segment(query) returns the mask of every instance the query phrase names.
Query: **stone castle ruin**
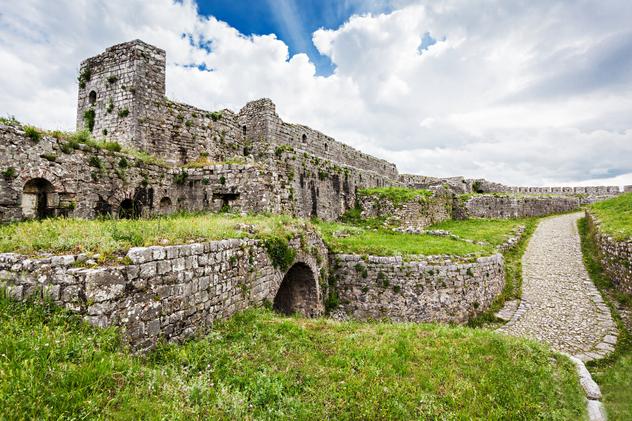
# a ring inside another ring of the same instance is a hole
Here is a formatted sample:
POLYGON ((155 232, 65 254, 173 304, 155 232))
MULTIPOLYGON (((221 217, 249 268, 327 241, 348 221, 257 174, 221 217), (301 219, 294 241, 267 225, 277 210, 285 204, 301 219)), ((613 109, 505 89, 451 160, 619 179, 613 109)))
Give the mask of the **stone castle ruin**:
MULTIPOLYGON (((229 110, 207 111, 169 100, 165 95, 165 51, 137 40, 113 46, 81 63, 78 81, 77 128, 81 140, 53 132, 42 133, 18 124, 0 124, 0 222, 59 216, 90 218, 105 216, 124 218, 149 217, 180 211, 209 211, 266 212, 334 220, 355 207, 366 217, 384 216, 403 229, 418 230, 433 223, 452 218, 537 216, 580 208, 580 204, 619 194, 619 187, 546 188, 538 187, 510 187, 480 179, 444 178, 400 174, 394 164, 361 152, 307 126, 283 122, 269 98, 249 102, 237 113, 229 110), (431 190, 431 197, 400 204, 362 192, 373 187, 402 187, 431 190)), ((393 320, 462 322, 486 309, 504 286, 503 258, 500 254, 455 262, 446 256, 426 256, 410 262, 394 257, 338 255, 329 252, 318 235, 310 232, 306 247, 298 237, 289 242, 298 255, 292 267, 282 270, 273 264, 259 240, 226 240, 197 244, 130 249, 126 266, 93 268, 77 267, 86 257, 77 255, 30 258, 9 253, 0 254, 0 280, 18 300, 41 288, 56 302, 79 312, 95 325, 122 325, 132 346, 141 350, 153 346, 160 337, 175 339, 187 337, 199 327, 253 305, 270 302, 283 313, 322 314, 327 285, 327 277, 336 276, 343 310, 356 318, 389 318, 393 320), (394 289, 378 287, 387 276, 394 289)))

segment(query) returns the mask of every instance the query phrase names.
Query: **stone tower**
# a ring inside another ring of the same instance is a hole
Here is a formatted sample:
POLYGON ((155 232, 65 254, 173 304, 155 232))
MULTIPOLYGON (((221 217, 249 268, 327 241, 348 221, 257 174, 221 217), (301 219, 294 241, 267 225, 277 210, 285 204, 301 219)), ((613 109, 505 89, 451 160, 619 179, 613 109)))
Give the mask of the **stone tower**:
POLYGON ((77 130, 89 129, 95 138, 105 138, 117 140, 123 145, 146 151, 155 150, 155 145, 149 145, 148 122, 165 99, 165 72, 166 58, 165 51, 138 40, 111 46, 103 53, 85 60, 81 63, 79 77, 77 120, 77 130))

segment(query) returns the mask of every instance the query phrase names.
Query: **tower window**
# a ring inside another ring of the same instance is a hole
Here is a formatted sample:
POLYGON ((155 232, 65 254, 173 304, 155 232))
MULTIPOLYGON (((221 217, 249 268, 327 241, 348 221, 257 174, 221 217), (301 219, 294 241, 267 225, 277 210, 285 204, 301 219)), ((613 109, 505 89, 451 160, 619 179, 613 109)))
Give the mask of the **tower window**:
POLYGON ((95 91, 93 90, 94 91, 90 91, 89 96, 89 104, 93 105, 96 103, 97 95, 95 91))
POLYGON ((303 133, 302 138, 303 143, 306 143, 307 141, 307 136, 308 135, 304 134, 303 133))
POLYGON ((242 126, 243 135, 245 136, 247 132, 247 126, 245 125, 242 126))

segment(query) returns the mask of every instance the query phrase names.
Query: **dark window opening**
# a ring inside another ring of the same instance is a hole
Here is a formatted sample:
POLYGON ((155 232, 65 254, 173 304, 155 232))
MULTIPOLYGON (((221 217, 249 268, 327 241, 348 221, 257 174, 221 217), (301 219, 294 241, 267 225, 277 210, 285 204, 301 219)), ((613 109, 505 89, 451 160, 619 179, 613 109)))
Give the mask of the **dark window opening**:
POLYGON ((305 143, 307 142, 307 136, 308 135, 304 134, 302 136, 302 142, 305 143))
POLYGON ((247 133, 247 126, 245 125, 242 126, 243 135, 245 136, 247 133))
POLYGON ((137 201, 130 199, 124 199, 119 206, 118 214, 119 218, 124 219, 136 219, 140 217, 141 211, 141 203, 137 201))
POLYGON ((93 90, 94 91, 90 91, 88 99, 89 99, 89 103, 90 105, 94 105, 96 102, 97 97, 97 93, 93 90))

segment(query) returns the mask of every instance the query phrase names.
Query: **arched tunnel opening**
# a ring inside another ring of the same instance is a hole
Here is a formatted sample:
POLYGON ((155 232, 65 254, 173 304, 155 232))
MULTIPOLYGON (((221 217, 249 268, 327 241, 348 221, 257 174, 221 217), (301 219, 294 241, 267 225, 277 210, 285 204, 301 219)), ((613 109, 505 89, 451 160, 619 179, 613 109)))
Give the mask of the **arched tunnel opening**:
POLYGON ((274 300, 273 306, 274 310, 285 315, 298 314, 309 317, 317 315, 318 307, 317 280, 311 268, 305 263, 300 262, 293 265, 285 275, 274 300))

